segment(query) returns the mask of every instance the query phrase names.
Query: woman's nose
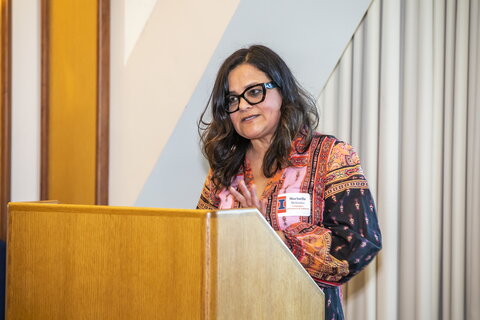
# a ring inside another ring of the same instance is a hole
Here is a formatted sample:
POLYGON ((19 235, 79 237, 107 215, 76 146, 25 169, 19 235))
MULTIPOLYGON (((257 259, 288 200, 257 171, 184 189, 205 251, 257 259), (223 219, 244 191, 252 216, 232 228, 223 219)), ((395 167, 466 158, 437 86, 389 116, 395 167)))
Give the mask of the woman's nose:
POLYGON ((246 110, 250 108, 251 106, 251 104, 246 101, 246 99, 242 97, 241 97, 239 101, 239 109, 242 110, 246 110))

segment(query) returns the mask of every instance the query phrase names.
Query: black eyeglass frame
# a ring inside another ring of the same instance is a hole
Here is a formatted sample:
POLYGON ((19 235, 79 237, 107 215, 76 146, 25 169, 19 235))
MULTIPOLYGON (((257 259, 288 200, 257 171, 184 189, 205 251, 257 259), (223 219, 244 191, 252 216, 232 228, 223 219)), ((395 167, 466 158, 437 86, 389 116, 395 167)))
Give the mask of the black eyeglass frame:
POLYGON ((260 103, 264 101, 266 96, 266 89, 271 89, 279 87, 274 81, 269 81, 271 82, 263 83, 258 83, 250 86, 245 89, 240 95, 230 94, 227 95, 226 98, 231 97, 237 97, 238 99, 238 104, 237 108, 233 111, 229 111, 229 105, 227 104, 224 105, 224 109, 228 115, 237 112, 240 108, 240 99, 242 98, 248 103, 251 105, 255 105, 260 103), (256 86, 260 86, 262 87, 263 95, 261 100, 257 102, 253 103, 248 100, 246 96, 245 98, 245 93, 256 86))

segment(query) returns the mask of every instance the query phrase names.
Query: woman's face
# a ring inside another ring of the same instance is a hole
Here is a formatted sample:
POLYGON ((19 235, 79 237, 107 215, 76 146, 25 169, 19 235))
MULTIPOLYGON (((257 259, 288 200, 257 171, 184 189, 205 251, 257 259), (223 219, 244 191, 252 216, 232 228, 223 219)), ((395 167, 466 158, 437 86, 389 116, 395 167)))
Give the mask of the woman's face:
MULTIPOLYGON (((238 111, 230 114, 230 118, 237 133, 252 142, 257 141, 264 143, 270 144, 279 122, 281 113, 282 97, 278 88, 267 89, 264 101, 258 104, 251 105, 241 97, 238 111)), ((244 92, 246 88, 256 84, 266 83, 272 81, 267 75, 252 65, 245 63, 233 69, 228 76, 229 93, 238 95, 244 92)))

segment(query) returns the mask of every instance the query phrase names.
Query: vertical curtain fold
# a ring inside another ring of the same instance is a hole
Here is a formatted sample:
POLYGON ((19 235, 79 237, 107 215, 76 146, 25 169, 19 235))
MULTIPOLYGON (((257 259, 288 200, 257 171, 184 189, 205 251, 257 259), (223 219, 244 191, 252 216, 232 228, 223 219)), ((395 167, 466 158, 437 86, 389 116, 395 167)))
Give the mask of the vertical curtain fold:
POLYGON ((444 27, 445 31, 444 64, 444 95, 443 100, 444 114, 443 137, 443 167, 442 171, 443 183, 442 190, 443 202, 442 211, 441 254, 442 258, 441 265, 441 279, 440 297, 442 306, 441 317, 447 317, 451 315, 451 272, 452 251, 451 248, 452 239, 451 230, 452 222, 451 220, 452 216, 444 213, 453 211, 451 194, 449 191, 453 182, 452 171, 450 170, 453 166, 452 162, 453 144, 453 114, 453 110, 454 66, 453 62, 454 54, 454 27, 456 19, 455 15, 456 9, 455 0, 447 0, 445 3, 445 16, 444 27))
POLYGON ((417 68, 415 77, 417 88, 415 105, 417 134, 416 138, 415 161, 416 171, 414 184, 416 188, 415 193, 415 234, 417 235, 415 243, 414 269, 416 280, 413 287, 415 291, 415 319, 427 319, 431 317, 433 306, 432 285, 436 280, 431 278, 435 267, 439 264, 434 263, 433 252, 434 243, 431 225, 434 220, 433 202, 434 196, 432 192, 433 184, 433 171, 435 167, 434 151, 436 146, 433 144, 434 116, 438 111, 433 104, 433 62, 435 57, 433 50, 433 0, 426 0, 415 3, 417 14, 418 28, 416 52, 417 68))
POLYGON ((431 224, 433 248, 431 248, 433 261, 431 273, 432 280, 431 297, 432 302, 431 319, 440 319, 441 309, 440 301, 441 295, 441 281, 442 237, 443 184, 443 156, 444 152, 443 141, 444 111, 445 69, 445 1, 433 1, 433 12, 433 78, 432 82, 433 86, 432 96, 433 110, 433 133, 432 137, 433 153, 433 160, 432 165, 433 169, 432 184, 433 203, 432 208, 433 213, 431 224))
POLYGON ((419 235, 419 229, 417 210, 418 203, 416 197, 418 191, 417 178, 419 173, 416 166, 416 158, 417 144, 421 142, 416 139, 418 135, 417 116, 417 95, 418 91, 417 72, 419 66, 417 56, 419 24, 418 19, 418 4, 413 0, 406 0, 404 4, 403 10, 404 21, 402 31, 402 38, 403 47, 401 52, 403 65, 401 71, 403 78, 401 84, 401 126, 399 134, 401 138, 400 169, 400 246, 399 269, 401 282, 399 296, 402 305, 399 311, 399 319, 415 319, 417 297, 416 292, 416 284, 419 280, 419 270, 416 270, 415 260, 419 235))
MULTIPOLYGON (((400 53, 401 43, 400 39, 402 22, 400 13, 402 6, 400 1, 380 1, 382 7, 381 16, 380 72, 379 99, 379 135, 378 158, 378 188, 376 196, 377 200, 377 209, 383 237, 383 250, 376 260, 378 266, 377 279, 377 319, 397 319, 399 311, 398 305, 400 284, 398 259, 399 255, 400 237, 399 222, 400 210, 400 146, 401 140, 398 134, 400 130, 400 81, 401 57, 400 53)), ((361 314, 358 318, 353 313, 351 318, 360 319, 368 319, 361 314)))
POLYGON ((468 73, 468 54, 469 0, 458 0, 456 6, 454 77, 453 106, 453 137, 452 160, 452 186, 450 186, 452 197, 452 212, 446 212, 444 213, 452 215, 452 268, 452 282, 451 319, 465 319, 465 249, 466 241, 465 237, 466 181, 466 151, 467 137, 466 133, 467 121, 467 95, 468 73))
POLYGON ((347 59, 342 59, 338 67, 339 68, 338 73, 338 104, 336 124, 337 131, 340 139, 350 140, 351 118, 351 97, 350 93, 352 89, 352 79, 351 75, 352 69, 352 47, 350 44, 346 49, 344 54, 347 59))
POLYGON ((480 105, 480 8, 479 1, 470 1, 470 8, 469 57, 468 66, 469 74, 468 101, 467 106, 468 110, 467 153, 467 181, 466 222, 467 229, 466 234, 467 243, 466 250, 466 319, 480 319, 480 308, 479 304, 480 290, 480 215, 479 213, 480 203, 480 105))

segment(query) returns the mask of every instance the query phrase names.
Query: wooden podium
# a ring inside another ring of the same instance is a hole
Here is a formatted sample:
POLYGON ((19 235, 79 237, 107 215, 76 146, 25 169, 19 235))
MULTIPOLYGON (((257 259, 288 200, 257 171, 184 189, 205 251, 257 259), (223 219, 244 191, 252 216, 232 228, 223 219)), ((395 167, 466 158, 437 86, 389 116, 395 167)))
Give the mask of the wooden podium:
POLYGON ((214 211, 70 205, 33 203, 10 203, 8 217, 6 319, 246 319, 324 319, 324 298, 322 292, 256 209, 214 211))

